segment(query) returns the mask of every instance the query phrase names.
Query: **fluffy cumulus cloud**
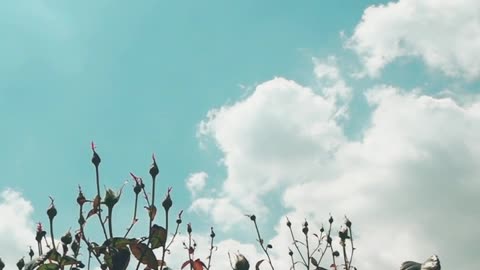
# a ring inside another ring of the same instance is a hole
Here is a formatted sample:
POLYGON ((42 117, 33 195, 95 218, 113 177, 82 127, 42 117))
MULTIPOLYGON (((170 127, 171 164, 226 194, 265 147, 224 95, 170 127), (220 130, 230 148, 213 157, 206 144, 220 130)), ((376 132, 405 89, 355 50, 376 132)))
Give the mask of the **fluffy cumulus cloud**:
MULTIPOLYGON (((480 221, 477 203, 480 192, 480 121, 480 102, 457 103, 454 99, 424 95, 417 91, 405 91, 392 86, 378 85, 365 93, 372 115, 360 140, 349 140, 340 125, 337 115, 341 107, 328 93, 342 93, 344 88, 348 89, 334 67, 316 64, 315 74, 322 80, 338 81, 329 85, 340 89, 314 91, 293 81, 277 78, 259 85, 250 96, 234 104, 211 111, 200 127, 200 133, 213 139, 224 155, 224 162, 227 174, 222 191, 217 197, 197 199, 192 208, 211 214, 217 224, 227 226, 233 211, 241 213, 254 211, 268 213, 264 198, 275 191, 283 197, 278 202, 289 210, 288 215, 300 220, 309 216, 313 224, 322 224, 331 212, 339 217, 346 213, 354 221, 357 245, 356 265, 363 269, 396 269, 403 260, 422 260, 435 253, 439 255, 445 268, 468 269, 480 263, 475 252, 480 237, 473 232, 480 221), (215 208, 230 209, 230 211, 219 211, 215 208)), ((272 241, 277 248, 272 254, 281 260, 290 241, 282 218, 275 229, 277 234, 272 241)))
POLYGON ((444 0, 427 0, 423 1, 409 0, 400 0, 383 5, 371 6, 365 10, 361 21, 356 27, 352 37, 348 41, 347 45, 358 53, 365 64, 366 72, 372 76, 378 75, 382 68, 399 57, 410 56, 420 57, 428 67, 440 70, 449 76, 462 77, 468 79, 478 79, 480 75, 480 64, 477 60, 480 56, 480 23, 478 19, 480 15, 480 2, 476 0, 460 0, 456 1, 444 0))
POLYGON ((186 181, 186 185, 188 189, 194 197, 196 196, 198 192, 201 192, 204 188, 206 184, 208 178, 208 174, 205 172, 198 172, 190 175, 188 179, 186 181))
POLYGON ((21 258, 21 254, 27 254, 29 245, 34 246, 34 222, 30 219, 34 209, 29 201, 22 197, 21 193, 10 189, 0 192, 0 215, 1 219, 0 224, 0 257, 5 264, 9 267, 13 268, 17 261, 21 258))
MULTIPOLYGON (((193 208, 208 210, 218 213, 233 211, 240 212, 234 208, 245 209, 256 209, 257 214, 267 212, 260 198, 268 193, 282 188, 295 182, 303 182, 312 175, 324 170, 324 164, 345 140, 340 128, 335 121, 335 116, 338 112, 334 100, 328 99, 308 88, 291 81, 281 78, 276 78, 258 86, 253 94, 247 98, 232 105, 213 110, 208 114, 208 118, 200 124, 199 133, 203 136, 211 136, 225 154, 224 163, 228 171, 228 177, 224 183, 222 191, 223 197, 212 199, 200 198, 193 204, 193 208), (215 206, 208 208, 206 204, 215 206)), ((234 218, 226 219, 218 217, 233 224, 238 221, 234 218)))

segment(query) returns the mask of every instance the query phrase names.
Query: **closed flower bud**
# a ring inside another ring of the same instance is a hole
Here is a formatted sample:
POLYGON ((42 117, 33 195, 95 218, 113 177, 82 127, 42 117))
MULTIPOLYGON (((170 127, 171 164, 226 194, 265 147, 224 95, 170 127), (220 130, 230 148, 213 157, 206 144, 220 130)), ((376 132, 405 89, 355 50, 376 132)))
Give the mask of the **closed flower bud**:
POLYGON ((171 199, 170 194, 171 188, 169 188, 167 194, 167 195, 163 202, 162 201, 162 205, 166 212, 168 212, 171 207, 172 207, 173 203, 171 199))
POLYGON ((322 234, 325 230, 323 226, 323 224, 321 228, 320 227, 320 231, 322 234))
POLYGON ((153 163, 149 171, 149 172, 153 179, 154 178, 158 175, 159 171, 158 167, 156 162, 155 155, 152 155, 153 163))
POLYGON ((287 227, 289 227, 290 228, 292 224, 288 218, 287 219, 287 224, 286 222, 287 227))
POLYGON ((334 220, 332 216, 330 216, 329 220, 328 220, 330 224, 332 224, 334 220))
POLYGON ((211 232, 210 237, 213 238, 216 236, 214 231, 212 226, 211 228, 211 232))
POLYGON ((187 233, 190 234, 192 233, 192 230, 191 223, 188 223, 187 226, 187 233))
POLYGON ((305 235, 308 234, 309 229, 307 228, 309 227, 303 227, 302 231, 305 235))
POLYGON ((77 197, 77 203, 81 206, 86 202, 86 198, 85 198, 83 193, 79 185, 79 193, 77 197))
POLYGON ((25 263, 23 258, 21 258, 17 263, 16 265, 18 268, 20 270, 25 266, 25 263))
POLYGON ((113 208, 114 206, 119 200, 121 193, 117 194, 111 189, 107 189, 104 200, 104 204, 109 208, 113 208))
POLYGON ((345 225, 349 228, 351 228, 352 223, 347 217, 346 220, 345 225))
POLYGON ((293 252, 289 247, 289 254, 288 252, 289 256, 293 256, 293 252))
POLYGON ((61 242, 66 245, 70 244, 72 241, 72 236, 69 230, 65 235, 61 237, 61 242))
POLYGON ((250 218, 252 221, 256 221, 256 216, 255 215, 251 215, 250 218))
POLYGON ((92 160, 91 160, 95 167, 98 167, 101 161, 101 159, 95 150, 95 145, 93 141, 91 144, 92 152, 93 150, 93 155, 92 160))
POLYGON ((51 203, 48 209, 47 210, 47 214, 50 220, 53 220, 54 218, 57 214, 57 209, 55 207, 53 198, 50 197, 51 201, 51 203))
POLYGON ((35 255, 34 252, 30 246, 29 251, 30 260, 32 260, 33 256, 35 255))

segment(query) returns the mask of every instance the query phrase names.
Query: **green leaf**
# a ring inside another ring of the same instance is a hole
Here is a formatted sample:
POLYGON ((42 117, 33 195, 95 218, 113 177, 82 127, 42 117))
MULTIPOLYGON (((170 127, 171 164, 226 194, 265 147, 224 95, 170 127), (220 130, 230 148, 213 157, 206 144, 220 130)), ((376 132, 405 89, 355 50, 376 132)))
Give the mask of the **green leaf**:
POLYGON ((150 236, 151 245, 152 249, 155 249, 161 247, 165 245, 167 236, 167 232, 165 228, 162 227, 155 224, 154 224, 151 229, 150 236))
POLYGON ((58 264, 50 263, 48 264, 44 264, 40 266, 37 270, 58 270, 60 269, 58 264))
POLYGON ((61 261, 60 261, 62 266, 77 264, 79 264, 79 261, 74 258, 70 256, 66 256, 68 255, 62 257, 61 261))
POLYGON ((58 262, 60 260, 61 256, 61 255, 56 249, 52 249, 48 251, 46 255, 46 258, 50 260, 58 262))
POLYGON ((125 248, 128 245, 137 241, 137 239, 133 238, 128 238, 118 237, 114 237, 114 238, 106 240, 103 244, 103 246, 108 247, 106 246, 111 246, 117 249, 125 248))
POLYGON ((141 263, 145 264, 150 268, 157 269, 158 265, 158 262, 156 257, 152 249, 149 248, 146 244, 138 242, 134 243, 132 243, 129 245, 132 253, 141 263))
POLYGON ((119 270, 126 270, 128 266, 130 259, 130 253, 129 249, 125 247, 125 248, 120 249, 112 255, 112 269, 119 270))

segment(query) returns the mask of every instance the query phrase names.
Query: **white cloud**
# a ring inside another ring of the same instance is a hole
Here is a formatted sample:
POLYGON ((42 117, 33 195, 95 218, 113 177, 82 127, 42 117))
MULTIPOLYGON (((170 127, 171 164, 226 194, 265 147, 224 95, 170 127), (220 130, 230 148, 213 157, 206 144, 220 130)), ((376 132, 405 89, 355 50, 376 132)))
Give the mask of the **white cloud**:
POLYGON ((211 136, 225 154, 224 163, 228 172, 228 177, 223 186, 222 196, 228 196, 230 200, 220 200, 216 202, 217 207, 223 203, 227 203, 240 209, 254 209, 258 213, 265 213, 266 209, 258 198, 273 190, 277 190, 291 182, 302 182, 315 172, 324 170, 324 164, 339 145, 344 139, 340 128, 334 120, 337 111, 334 102, 316 93, 311 89, 303 87, 296 83, 282 78, 276 78, 258 86, 251 96, 232 105, 210 111, 207 119, 200 124, 199 133, 205 136, 211 136))
POLYGON ((13 268, 20 258, 28 253, 28 246, 36 247, 34 233, 35 223, 30 219, 33 212, 33 208, 30 202, 24 198, 22 196, 19 192, 10 189, 6 189, 0 193, 0 215, 1 219, 0 224, 0 257, 5 264, 7 268, 13 268))
POLYGON ((365 10, 361 21, 356 27, 353 35, 346 45, 356 51, 363 61, 368 75, 377 76, 383 67, 400 57, 409 56, 420 57, 429 67, 443 71, 446 75, 471 79, 476 79, 480 77, 480 64, 477 60, 480 56, 480 7, 480 2, 476 0, 460 0, 456 1, 444 0, 428 0, 424 1, 408 0, 401 0, 382 5, 371 6, 365 10))
MULTIPOLYGON (((476 141, 480 134, 480 102, 459 104, 450 98, 437 98, 414 92, 406 92, 390 86, 378 86, 367 92, 366 97, 372 109, 371 123, 360 140, 348 141, 334 116, 339 107, 330 99, 292 81, 278 78, 260 85, 246 100, 210 112, 208 119, 201 123, 201 133, 212 138, 223 152, 228 175, 220 196, 212 198, 201 198, 193 208, 210 209, 223 203, 240 209, 239 213, 263 210, 267 212, 263 198, 274 190, 283 194, 283 205, 291 210, 290 215, 298 218, 309 217, 317 224, 325 221, 329 212, 339 215, 348 214, 354 223, 358 247, 356 261, 359 268, 396 268, 404 260, 423 260, 434 253, 439 254, 445 268, 466 269, 480 263, 474 251, 480 238, 471 231, 480 221, 476 203, 480 188, 480 144, 476 141)), ((280 220, 276 229, 277 236, 271 241, 278 247, 279 259, 289 242, 284 230, 284 220, 280 220)), ((319 78, 339 79, 335 70, 327 67, 316 69, 319 78)), ((207 210, 219 225, 232 213, 207 210)))
POLYGON ((188 179, 186 181, 186 185, 188 189, 191 193, 193 197, 194 197, 205 188, 206 182, 208 178, 208 174, 205 172, 198 172, 190 175, 188 179))

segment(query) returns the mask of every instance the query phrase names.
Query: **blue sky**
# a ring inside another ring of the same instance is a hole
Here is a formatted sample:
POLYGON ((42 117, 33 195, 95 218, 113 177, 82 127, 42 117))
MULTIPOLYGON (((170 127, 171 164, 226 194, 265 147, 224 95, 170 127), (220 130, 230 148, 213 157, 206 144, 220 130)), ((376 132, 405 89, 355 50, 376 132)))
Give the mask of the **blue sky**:
MULTIPOLYGON (((346 206, 363 204, 362 197, 344 201, 335 195, 326 196, 342 206, 325 205, 322 213, 293 207, 287 196, 299 194, 300 185, 323 184, 328 187, 343 187, 350 171, 340 168, 354 159, 365 160, 365 166, 353 178, 387 176, 398 180, 408 192, 429 186, 416 186, 405 179, 406 171, 424 172, 420 180, 438 176, 439 169, 453 163, 447 159, 420 162, 408 150, 410 146, 427 156, 441 154, 467 159, 476 157, 478 146, 473 139, 478 126, 476 110, 480 73, 478 65, 469 60, 478 56, 477 38, 470 38, 480 27, 469 10, 479 7, 474 1, 454 5, 451 18, 438 11, 452 8, 445 2, 416 4, 409 0, 396 1, 384 6, 388 1, 231 1, 101 1, 97 3, 54 1, 8 1, 0 5, 0 119, 2 123, 0 161, 3 166, 0 190, 15 190, 35 207, 26 222, 46 221, 45 210, 49 204, 48 195, 53 196, 59 210, 57 235, 76 225, 76 219, 68 214, 76 210, 77 185, 81 184, 88 197, 95 193, 90 141, 95 141, 101 158, 102 185, 118 189, 129 177, 129 171, 142 176, 147 184, 151 153, 155 153, 160 169, 158 193, 164 194, 169 186, 173 186, 174 212, 185 209, 185 218, 207 234, 210 225, 216 226, 224 239, 240 241, 248 230, 223 222, 225 212, 263 213, 267 220, 262 222, 268 237, 279 240, 280 230, 267 230, 282 223, 282 216, 289 214, 321 220, 337 209, 337 216, 358 214, 346 206), (401 105, 419 109, 420 116, 429 97, 442 109, 453 107, 464 113, 436 121, 437 114, 408 118, 401 105), (192 195, 185 184, 190 174, 204 171, 208 177, 198 194, 192 195), (287 148, 278 151, 292 157, 278 157, 261 139, 271 137, 278 133, 278 145, 298 146, 297 151, 287 148), (380 158, 352 157, 351 151, 366 152, 371 147, 393 150, 375 154, 380 158), (329 145, 294 137, 306 130, 311 131, 329 145), (302 162, 312 157, 327 164, 322 172, 302 162), (243 202, 235 202, 234 189, 245 180, 238 194, 254 194, 243 202), (378 160, 392 161, 380 166, 393 175, 369 171, 378 160), (388 124, 399 119, 398 130, 411 130, 411 134, 400 135, 388 124), (236 147, 265 147, 265 154, 247 150, 237 151, 236 147), (275 131, 278 126, 261 120, 278 119, 288 129, 275 131), (344 106, 348 117, 333 117, 344 106), (427 123, 432 125, 425 128, 424 138, 416 129, 427 123), (440 149, 441 142, 451 143, 453 149, 440 149), (277 169, 291 163, 292 173, 277 169), (451 29, 466 29, 464 34, 452 34, 451 29), (330 67, 340 74, 321 73, 330 67), (301 97, 317 101, 303 105, 301 97), (311 123, 297 121, 298 117, 311 119, 311 123), (208 210, 224 203, 224 209, 208 210), (375 127, 385 127, 383 138, 380 132, 375 127), (339 88, 349 92, 341 98, 339 88), (445 137, 433 138, 439 133, 448 133, 445 137), (462 145, 469 149, 456 154, 462 145), (292 97, 291 106, 282 102, 292 97), (457 131, 451 134, 438 128, 457 131), (252 137, 248 141, 239 134, 252 137), (331 96, 325 91, 333 88, 331 96), (398 155, 396 145, 403 151, 398 155)), ((462 181, 474 191, 478 190, 477 163, 471 161, 453 168, 447 172, 472 172, 462 181)), ((448 247, 429 239, 419 246, 428 250, 417 258, 396 258, 421 260, 438 251, 447 257, 448 247)), ((117 218, 126 227, 130 221, 131 205, 125 202, 132 198, 130 181, 118 211, 124 213, 117 218)), ((402 250, 405 239, 428 228, 414 225, 391 251, 402 250)), ((403 211, 412 206, 402 204, 400 199, 385 200, 391 208, 403 211)), ((398 264, 389 254, 372 260, 386 266, 398 264)), ((477 258, 459 255, 446 264, 463 261, 475 266, 477 258)), ((373 181, 352 192, 369 194, 378 185, 373 181)), ((434 184, 441 189, 451 189, 446 181, 434 184)), ((429 204, 423 201, 425 207, 418 215, 431 211, 429 204)), ((480 220, 477 213, 466 224, 480 220)), ((370 213, 358 212, 361 221, 370 213)), ((377 191, 391 190, 394 183, 377 191)), ((452 196, 462 196, 463 188, 452 196)), ((408 251, 400 256, 413 256, 408 251)))

